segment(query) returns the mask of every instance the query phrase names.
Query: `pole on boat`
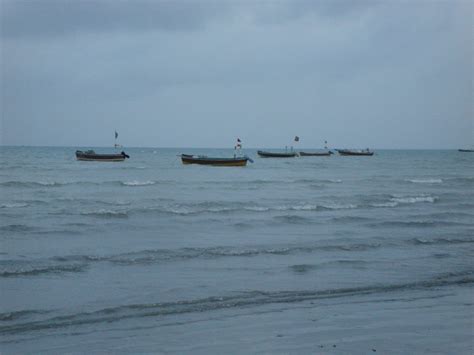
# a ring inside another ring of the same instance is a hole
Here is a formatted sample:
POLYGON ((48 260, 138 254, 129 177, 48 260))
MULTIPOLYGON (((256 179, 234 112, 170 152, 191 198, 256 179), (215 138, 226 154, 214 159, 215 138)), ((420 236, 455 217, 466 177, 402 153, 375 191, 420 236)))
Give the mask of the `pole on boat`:
MULTIPOLYGON (((295 136, 294 139, 295 144, 299 142, 300 138, 299 136, 295 136)), ((291 146, 291 150, 293 153, 293 146, 291 146)))
MULTIPOLYGON (((240 157, 241 153, 242 145, 242 140, 241 142, 240 138, 237 138, 237 141, 235 146, 234 147, 234 160, 237 156, 237 153, 240 157)), ((254 163, 254 162, 251 158, 246 155, 242 156, 252 163, 254 163)))
POLYGON ((234 158, 236 158, 238 152, 239 156, 240 154, 240 153, 242 146, 240 138, 237 138, 237 141, 235 146, 234 147, 234 158))

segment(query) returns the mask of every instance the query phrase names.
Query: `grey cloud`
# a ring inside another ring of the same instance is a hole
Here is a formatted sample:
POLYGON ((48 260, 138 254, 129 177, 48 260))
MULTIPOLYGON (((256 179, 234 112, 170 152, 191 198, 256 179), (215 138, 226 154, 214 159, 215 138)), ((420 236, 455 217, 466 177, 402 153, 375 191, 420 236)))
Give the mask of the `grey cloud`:
POLYGON ((69 10, 50 27, 46 18, 61 12, 48 5, 41 9, 43 20, 22 28, 22 24, 35 19, 25 13, 25 3, 2 2, 2 6, 13 16, 8 37, 2 40, 2 82, 1 111, 3 144, 100 145, 113 126, 118 129, 125 145, 169 146, 173 145, 226 146, 239 134, 247 145, 281 146, 290 135, 301 134, 303 144, 317 144, 327 138, 334 145, 384 147, 452 147, 469 141, 472 128, 472 89, 471 2, 397 2, 293 1, 249 2, 215 2, 171 3, 148 2, 150 11, 167 6, 166 15, 154 16, 147 25, 140 22, 145 13, 141 6, 132 9, 128 3, 71 3, 80 9, 75 20, 69 10), (99 14, 109 10, 115 15, 101 22, 99 14))
POLYGON ((4 38, 59 36, 112 31, 142 31, 153 30, 176 31, 187 31, 201 29, 213 21, 228 23, 247 18, 257 24, 273 24, 296 20, 304 16, 316 14, 323 17, 341 17, 351 14, 364 11, 378 3, 373 0, 350 1, 346 0, 308 0, 292 1, 288 0, 274 1, 220 1, 216 0, 198 1, 167 1, 145 0, 132 1, 114 0, 73 1, 55 0, 32 1, 2 0, 0 16, 1 33, 4 38))
POLYGON ((215 17, 226 12, 230 8, 227 4, 216 1, 209 1, 204 3, 191 1, 154 1, 150 0, 126 1, 103 0, 97 1, 64 1, 60 0, 26 1, 2 0, 1 4, 2 8, 0 21, 3 37, 19 37, 58 36, 71 34, 110 31, 139 31, 156 29, 169 30, 193 30, 203 26, 215 17))

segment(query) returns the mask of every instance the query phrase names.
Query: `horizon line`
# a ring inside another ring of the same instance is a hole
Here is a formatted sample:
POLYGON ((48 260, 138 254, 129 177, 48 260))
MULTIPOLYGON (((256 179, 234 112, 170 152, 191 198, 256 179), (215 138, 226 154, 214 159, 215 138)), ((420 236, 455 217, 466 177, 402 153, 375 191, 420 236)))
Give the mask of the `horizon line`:
MULTIPOLYGON (((82 145, 84 146, 76 145, 12 145, 8 145, 0 144, 0 148, 17 148, 21 147, 36 148, 81 148, 85 147, 100 148, 117 148, 112 146, 90 145, 82 145)), ((123 146, 119 148, 128 149, 128 148, 133 149, 139 148, 144 149, 223 149, 234 150, 234 148, 224 147, 211 147, 173 146, 123 146)), ((369 148, 372 150, 453 150, 462 149, 462 147, 442 148, 441 147, 431 148, 423 147, 425 148, 408 148, 404 147, 390 148, 382 148, 369 148)), ((250 149, 286 149, 282 147, 246 147, 241 150, 250 149)), ((325 149, 320 147, 294 147, 293 145, 293 150, 306 149, 325 149)), ((362 149, 359 147, 331 147, 327 150, 336 149, 362 149)))

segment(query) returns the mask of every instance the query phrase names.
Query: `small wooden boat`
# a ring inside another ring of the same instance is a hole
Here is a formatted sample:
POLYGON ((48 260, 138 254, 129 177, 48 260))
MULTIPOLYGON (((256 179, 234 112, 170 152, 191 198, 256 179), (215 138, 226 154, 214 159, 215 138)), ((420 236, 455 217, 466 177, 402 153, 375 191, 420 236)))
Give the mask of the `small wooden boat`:
POLYGON ((272 152, 260 151, 260 150, 256 152, 260 157, 267 158, 285 158, 296 157, 297 155, 297 153, 292 151, 293 152, 278 153, 280 152, 272 152))
POLYGON ((340 149, 336 149, 341 156, 370 156, 374 155, 374 152, 373 151, 365 150, 358 150, 340 149))
POLYGON ((183 164, 195 164, 217 166, 246 166, 248 160, 249 161, 253 162, 249 157, 245 156, 241 157, 223 158, 218 158, 203 156, 198 156, 185 154, 181 154, 181 159, 183 164))
POLYGON ((332 156, 330 155, 335 154, 331 151, 321 152, 304 152, 300 151, 299 154, 301 156, 332 156))
POLYGON ((123 161, 127 158, 129 158, 129 157, 123 150, 121 153, 117 154, 98 154, 96 153, 92 150, 82 151, 78 150, 75 154, 76 154, 76 159, 82 161, 95 161, 112 162, 116 162, 123 161))
POLYGON ((474 152, 474 149, 458 149, 459 152, 474 152))

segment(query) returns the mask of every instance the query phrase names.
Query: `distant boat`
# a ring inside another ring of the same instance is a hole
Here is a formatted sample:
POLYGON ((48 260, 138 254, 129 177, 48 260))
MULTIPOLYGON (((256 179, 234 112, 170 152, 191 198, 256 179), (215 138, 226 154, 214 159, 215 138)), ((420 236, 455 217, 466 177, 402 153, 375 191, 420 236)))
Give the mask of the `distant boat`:
POLYGON ((245 156, 241 157, 223 158, 202 156, 198 156, 185 154, 181 154, 181 159, 183 164, 195 164, 217 166, 246 166, 248 160, 249 161, 253 162, 249 157, 245 156))
POLYGON ((267 158, 285 158, 296 157, 297 155, 297 153, 292 151, 290 152, 281 153, 277 152, 272 152, 260 151, 260 150, 256 152, 260 157, 267 158))
POLYGON ((336 149, 341 156, 370 156, 374 155, 374 152, 373 151, 365 150, 358 150, 340 149, 336 149))
POLYGON ((332 151, 320 152, 304 152, 300 151, 299 154, 301 156, 330 156, 334 154, 332 151))
POLYGON ((474 152, 474 149, 458 149, 459 152, 474 152))
POLYGON ((127 158, 131 158, 123 151, 121 153, 115 154, 100 154, 94 153, 96 152, 92 150, 82 151, 78 150, 75 154, 76 154, 76 159, 82 161, 95 161, 112 162, 116 162, 123 161, 127 158))
POLYGON ((329 148, 328 150, 328 143, 326 139, 324 142, 324 149, 322 149, 316 152, 306 152, 300 151, 299 154, 301 156, 330 156, 334 154, 329 148))

